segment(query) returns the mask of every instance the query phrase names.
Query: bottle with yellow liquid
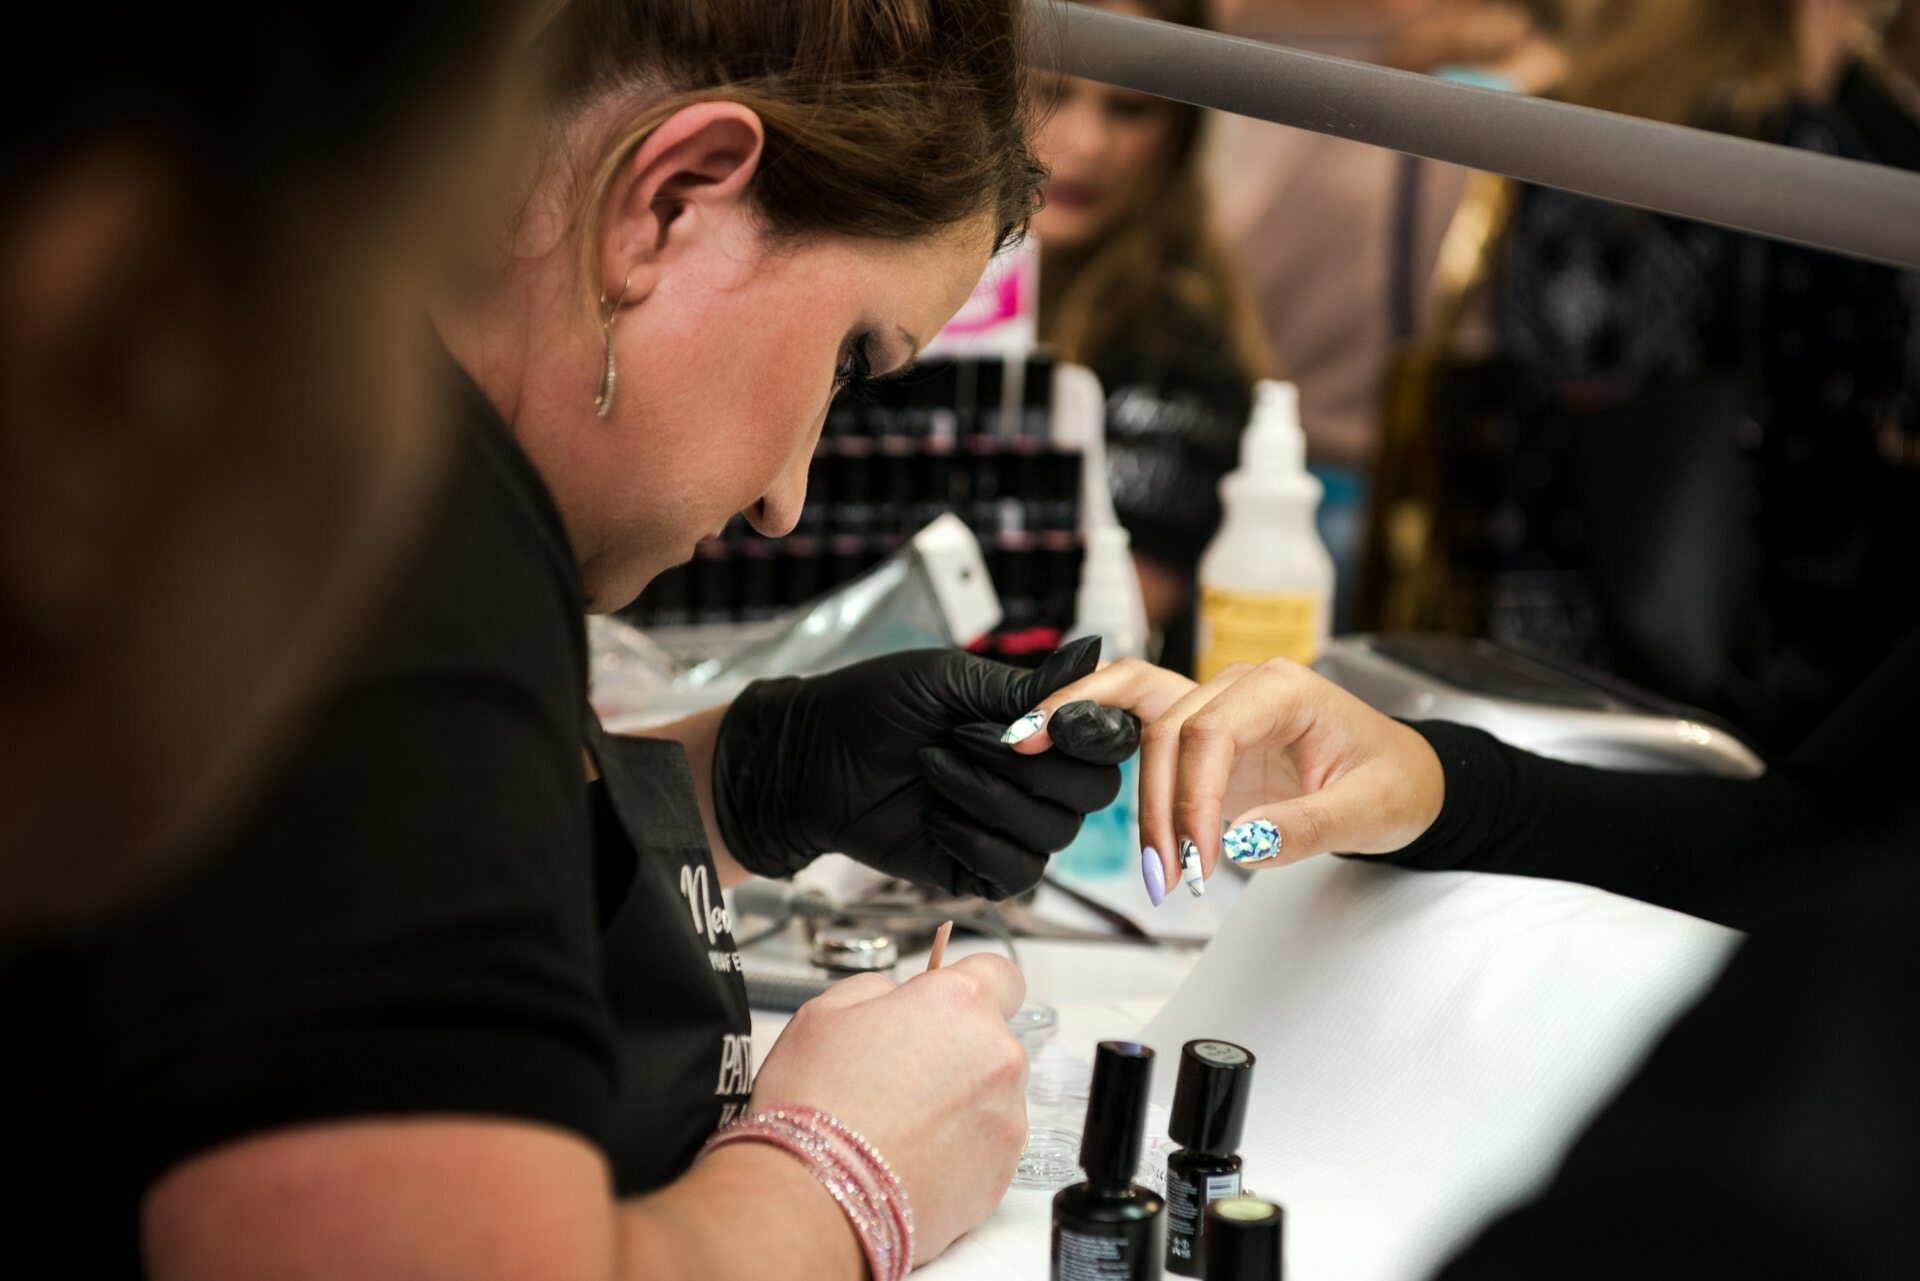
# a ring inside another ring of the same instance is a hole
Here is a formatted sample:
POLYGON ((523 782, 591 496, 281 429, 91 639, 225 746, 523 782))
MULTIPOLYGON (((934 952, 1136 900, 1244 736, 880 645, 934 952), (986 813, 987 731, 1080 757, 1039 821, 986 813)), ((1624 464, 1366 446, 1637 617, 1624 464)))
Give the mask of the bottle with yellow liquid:
POLYGON ((1254 412, 1241 446, 1241 466, 1221 482, 1224 522, 1200 561, 1196 675, 1203 682, 1234 663, 1258 663, 1273 657, 1287 657, 1309 665, 1318 658, 1328 639, 1335 578, 1332 560, 1314 524, 1323 486, 1307 471, 1297 388, 1290 383, 1260 382, 1254 412))

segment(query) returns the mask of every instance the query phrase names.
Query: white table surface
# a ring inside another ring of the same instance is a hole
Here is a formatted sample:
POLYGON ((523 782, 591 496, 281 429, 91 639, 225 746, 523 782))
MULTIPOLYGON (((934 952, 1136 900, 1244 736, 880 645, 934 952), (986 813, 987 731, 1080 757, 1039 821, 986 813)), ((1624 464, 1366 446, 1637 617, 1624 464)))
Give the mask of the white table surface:
MULTIPOLYGON (((1733 931, 1586 888, 1520 878, 1400 870, 1316 859, 1239 884, 1218 877, 1205 902, 1172 909, 1207 915, 1237 896, 1243 909, 1222 924, 1209 949, 1028 941, 1020 945, 1031 999, 1055 1007, 1058 1031, 1039 1059, 1045 1069, 1070 1056, 1077 1072, 1101 1039, 1141 1037, 1165 1050, 1195 1036, 1232 1035, 1265 1064, 1242 1150, 1262 1171, 1254 1187, 1289 1206, 1289 1273, 1316 1281, 1422 1281, 1490 1216, 1542 1187, 1587 1119, 1633 1070, 1665 1026, 1709 985, 1740 939, 1733 931)), ((1051 1192, 1014 1188, 986 1221, 920 1273, 931 1281, 1046 1281, 1051 1192)), ((1157 1071, 1147 1137, 1163 1136, 1173 1077, 1157 1071)), ((1116 881, 1101 896, 1140 920, 1152 919, 1137 888, 1116 881)), ((768 1049, 782 1019, 756 1017, 756 1050, 768 1049)), ((902 975, 924 967, 924 954, 902 960, 902 975)), ((956 954, 984 946, 967 939, 956 954)))
MULTIPOLYGON (((1200 953, 1196 947, 1022 940, 1017 943, 1030 1001, 1052 1005, 1059 1019, 1053 1045, 1090 1062, 1099 1040, 1132 1038, 1160 1009, 1190 971, 1200 953)), ((1011 1188, 996 1213, 942 1256, 914 1273, 931 1281, 1007 1281, 1018 1278, 1047 1278, 1051 1192, 1011 1188)), ((1239 891, 1234 877, 1220 877, 1201 900, 1179 889, 1158 912, 1149 905, 1138 877, 1129 876, 1098 882, 1076 882, 1077 889, 1126 914, 1151 932, 1184 939, 1211 936, 1239 891)), ((1044 887, 1035 905, 1047 918, 1078 926, 1098 926, 1098 918, 1044 887)), ((787 1021, 786 1014, 753 1011, 754 1060, 756 1071, 787 1021)), ((798 942, 781 939, 748 952, 749 963, 778 965, 800 960, 798 942)), ((977 951, 1002 951, 996 942, 957 934, 947 950, 950 960, 977 951)), ((902 958, 895 977, 906 977, 925 969, 925 951, 902 958)))

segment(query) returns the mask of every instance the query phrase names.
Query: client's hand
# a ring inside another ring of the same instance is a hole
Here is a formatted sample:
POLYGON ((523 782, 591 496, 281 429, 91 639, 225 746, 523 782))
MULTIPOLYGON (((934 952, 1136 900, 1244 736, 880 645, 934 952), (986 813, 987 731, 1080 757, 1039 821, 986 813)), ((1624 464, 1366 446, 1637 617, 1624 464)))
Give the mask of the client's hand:
POLYGON ((917 1259, 931 1259, 994 1210, 1011 1179, 1026 1136, 1025 1096, 1026 1058, 1006 1023, 1024 999, 1025 983, 1018 970, 997 955, 973 955, 899 986, 877 974, 843 980, 799 1010, 777 1041, 755 1082, 753 1104, 757 1109, 782 1104, 819 1107, 860 1132, 881 1152, 905 1185, 915 1213, 917 1259))
POLYGON ((952 892, 1002 899, 1037 884, 1049 854, 1071 843, 1084 816, 1112 802, 1121 783, 1118 763, 1136 751, 1139 727, 1131 717, 1089 705, 1059 717, 1053 741, 1061 750, 1040 759, 1019 754, 1001 741, 1006 726, 1054 690, 1093 671, 1099 655, 1097 639, 1064 647, 1031 672, 952 650, 926 650, 887 656, 812 678, 755 682, 739 695, 723 719, 715 745, 712 782, 716 821, 734 859, 754 874, 784 877, 826 851, 841 852, 882 871, 952 892))
MULTIPOLYGON (((1276 866, 1324 853, 1384 854, 1403 849, 1428 829, 1439 815, 1444 793, 1443 770, 1427 739, 1295 662, 1276 658, 1257 667, 1233 666, 1203 685, 1139 661, 1123 660, 1053 693, 1040 706, 1043 713, 1080 699, 1132 712, 1146 722, 1141 749, 1139 822, 1143 843, 1158 860, 1163 887, 1178 884, 1180 842, 1191 840, 1199 850, 1203 872, 1210 875, 1222 853, 1245 865, 1276 866), (1223 816, 1232 824, 1223 841, 1219 836, 1223 816)), ((1022 753, 1043 753, 1052 742, 1045 730, 1016 747, 1022 753)), ((1143 866, 1152 892, 1153 869, 1143 866)))

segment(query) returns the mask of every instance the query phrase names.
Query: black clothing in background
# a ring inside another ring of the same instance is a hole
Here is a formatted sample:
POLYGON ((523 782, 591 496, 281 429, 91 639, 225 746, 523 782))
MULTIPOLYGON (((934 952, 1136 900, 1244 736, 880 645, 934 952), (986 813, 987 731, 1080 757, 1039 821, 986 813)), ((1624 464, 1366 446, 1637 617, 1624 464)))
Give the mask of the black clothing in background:
POLYGON ((1491 871, 1581 882, 1750 930, 1751 937, 1711 992, 1670 1031, 1643 1067, 1579 1140, 1544 1195, 1497 1221, 1443 1272, 1443 1281, 1795 1278, 1860 1281, 1920 1277, 1920 959, 1920 800, 1913 733, 1920 724, 1920 633, 1916 633, 1792 755, 1755 782, 1613 773, 1543 760, 1459 725, 1416 725, 1440 753, 1447 782, 1442 816, 1420 842, 1388 860, 1403 866, 1491 871))
POLYGON ((668 1179, 745 1080, 744 1006, 729 939, 684 762, 675 744, 602 745, 603 795, 591 802, 581 757, 589 731, 582 589, 560 517, 539 478, 476 387, 458 376, 459 446, 437 506, 359 651, 317 709, 309 732, 201 872, 131 925, 22 960, 0 979, 10 1029, 0 1079, 14 1116, 9 1157, 28 1177, 11 1195, 8 1276, 139 1276, 137 1213, 144 1191, 171 1166, 230 1139, 311 1121, 427 1113, 489 1116, 568 1129, 606 1152, 626 1192, 668 1179))
POLYGON ((1583 1134, 1540 1199, 1498 1219, 1440 1273, 1442 1281, 1911 1281, 1920 1271, 1920 995, 1920 947, 1915 944, 1914 915, 1920 900, 1920 861, 1911 841, 1874 860, 1860 852, 1799 909, 1752 935, 1710 993, 1665 1036, 1642 1068, 1583 1134))
POLYGON ((1882 164, 1910 171, 1920 171, 1920 120, 1911 113, 1901 95, 1888 83, 1888 71, 1870 61, 1856 57, 1849 62, 1835 91, 1834 105, 1858 131, 1869 153, 1882 164))
MULTIPOLYGON (((1240 439, 1252 409, 1252 384, 1234 356, 1231 338, 1222 324, 1166 293, 1115 341, 1089 360, 1107 395, 1106 441, 1109 481, 1118 520, 1130 533, 1132 550, 1192 579, 1201 556, 1222 522, 1219 482, 1238 465, 1240 439)), ((1165 631, 1159 664, 1186 674, 1194 670, 1192 602, 1165 631)))
MULTIPOLYGON (((1501 341, 1510 362, 1509 422, 1499 500, 1491 519, 1489 635, 1609 669, 1663 694, 1720 712, 1772 751, 1794 744, 1920 617, 1920 574, 1908 554, 1920 544, 1913 469, 1890 465, 1882 439, 1904 393, 1909 305, 1895 271, 1552 191, 1525 190, 1515 215, 1501 303, 1501 341)), ((1762 135, 1769 140, 1855 159, 1872 157, 1846 116, 1814 103, 1794 103, 1762 135)))

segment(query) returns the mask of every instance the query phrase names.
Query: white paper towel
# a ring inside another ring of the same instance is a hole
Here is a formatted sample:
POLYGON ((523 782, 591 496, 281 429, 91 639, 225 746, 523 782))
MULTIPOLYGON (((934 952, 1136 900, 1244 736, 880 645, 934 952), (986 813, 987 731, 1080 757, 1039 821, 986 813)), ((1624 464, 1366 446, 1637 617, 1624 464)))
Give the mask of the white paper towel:
MULTIPOLYGON (((1664 1029, 1710 985, 1741 938, 1734 931, 1584 887, 1521 878, 1404 872, 1375 864, 1320 858, 1293 868, 1258 873, 1184 984, 1139 1034, 1157 1050, 1154 1103, 1170 1103, 1180 1048, 1189 1039, 1219 1036, 1248 1046, 1259 1057, 1243 1153, 1248 1189, 1286 1205, 1289 1281, 1410 1281, 1427 1277, 1493 1214, 1542 1187, 1583 1125, 1635 1068, 1664 1029)), ((1046 1281, 1050 1193, 1014 1190, 989 1220, 926 1270, 929 1281, 1046 1281)), ((1074 1039, 1089 1042, 1115 1032, 1110 1023, 1074 1039)))
POLYGON ((1322 859, 1258 875, 1186 982, 1140 1036, 1157 1050, 1155 1102, 1169 1102, 1183 1042, 1213 1036, 1247 1045, 1259 1058, 1243 1152, 1248 1190, 1285 1204, 1290 1277, 1305 1281, 1410 1281, 1427 1276, 1497 1211, 1540 1189, 1585 1123, 1641 1061, 1659 1035, 1716 977, 1741 937, 1731 930, 1581 886, 1465 873, 1418 873, 1348 861, 1322 859))

